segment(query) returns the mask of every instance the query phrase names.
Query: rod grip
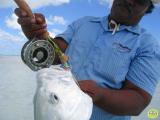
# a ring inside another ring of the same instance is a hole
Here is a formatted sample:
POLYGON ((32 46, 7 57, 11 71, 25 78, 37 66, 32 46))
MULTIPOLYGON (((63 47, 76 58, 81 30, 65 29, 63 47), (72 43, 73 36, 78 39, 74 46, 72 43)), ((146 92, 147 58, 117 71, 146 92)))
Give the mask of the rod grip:
POLYGON ((15 2, 18 6, 18 7, 22 9, 26 12, 27 12, 28 16, 34 18, 34 14, 33 14, 31 9, 25 0, 14 0, 15 2))

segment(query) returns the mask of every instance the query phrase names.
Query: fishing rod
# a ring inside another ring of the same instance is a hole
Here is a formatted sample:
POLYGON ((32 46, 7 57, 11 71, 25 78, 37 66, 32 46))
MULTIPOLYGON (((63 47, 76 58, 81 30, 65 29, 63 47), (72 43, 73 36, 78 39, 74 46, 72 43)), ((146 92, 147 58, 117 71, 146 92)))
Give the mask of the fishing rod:
MULTIPOLYGON (((53 63, 55 59, 55 54, 57 54, 60 59, 63 68, 68 69, 70 67, 68 61, 68 56, 64 54, 58 46, 51 37, 50 37, 48 32, 44 33, 42 35, 44 39, 37 39, 36 37, 31 40, 27 41, 24 45, 21 51, 21 57, 23 61, 28 67, 34 71, 35 71, 39 70, 43 68, 47 68, 51 66, 53 63)), ((25 0, 14 0, 15 2, 18 6, 20 8, 26 12, 28 16, 34 19, 35 18, 34 14, 33 14, 31 9, 28 4, 27 4, 25 0)))

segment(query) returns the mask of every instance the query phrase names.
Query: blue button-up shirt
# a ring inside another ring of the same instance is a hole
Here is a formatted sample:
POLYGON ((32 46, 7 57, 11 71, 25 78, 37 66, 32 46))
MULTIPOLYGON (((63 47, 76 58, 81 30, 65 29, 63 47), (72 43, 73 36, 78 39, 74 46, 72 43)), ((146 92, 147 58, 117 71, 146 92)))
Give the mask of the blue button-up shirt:
MULTIPOLYGON (((121 88, 125 79, 129 80, 134 84, 147 92, 152 95, 153 95, 155 88, 157 83, 160 78, 160 46, 158 42, 148 33, 143 29, 138 26, 125 26, 121 25, 118 31, 112 36, 112 30, 108 30, 108 20, 106 16, 102 18, 90 17, 85 17, 78 20, 69 25, 67 29, 64 33, 57 35, 57 37, 62 37, 69 45, 65 53, 69 56, 69 62, 72 67, 72 71, 75 76, 77 80, 93 80, 97 82, 101 86, 110 88, 119 89, 121 88)), ((117 116, 106 112, 96 106, 94 106, 91 120, 127 120, 131 118, 128 116, 117 116)))

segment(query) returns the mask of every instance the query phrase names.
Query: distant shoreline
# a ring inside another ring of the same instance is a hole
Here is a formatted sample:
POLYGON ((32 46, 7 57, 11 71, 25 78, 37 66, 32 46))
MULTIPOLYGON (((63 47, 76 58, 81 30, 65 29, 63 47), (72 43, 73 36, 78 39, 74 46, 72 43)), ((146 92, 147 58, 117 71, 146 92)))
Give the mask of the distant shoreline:
POLYGON ((7 56, 9 57, 12 56, 21 56, 19 55, 6 55, 0 54, 0 58, 1 57, 5 56, 3 57, 7 56))

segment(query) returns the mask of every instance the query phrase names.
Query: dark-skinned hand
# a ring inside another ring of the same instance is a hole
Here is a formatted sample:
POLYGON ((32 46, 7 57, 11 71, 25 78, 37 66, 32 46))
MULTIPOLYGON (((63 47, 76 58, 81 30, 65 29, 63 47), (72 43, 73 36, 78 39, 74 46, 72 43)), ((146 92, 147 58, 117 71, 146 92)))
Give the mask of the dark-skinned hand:
POLYGON ((38 13, 36 13, 34 14, 35 18, 33 18, 27 15, 27 13, 23 10, 19 8, 17 8, 15 9, 15 13, 18 17, 18 18, 17 22, 21 25, 22 30, 27 38, 30 40, 34 38, 35 37, 41 39, 46 39, 44 38, 43 38, 43 34, 47 32, 48 34, 47 27, 46 23, 45 18, 42 14, 38 13))
POLYGON ((81 80, 83 81, 78 81, 80 87, 82 91, 88 94, 92 99, 94 103, 98 102, 102 97, 103 96, 102 89, 95 81, 91 80, 81 80))

